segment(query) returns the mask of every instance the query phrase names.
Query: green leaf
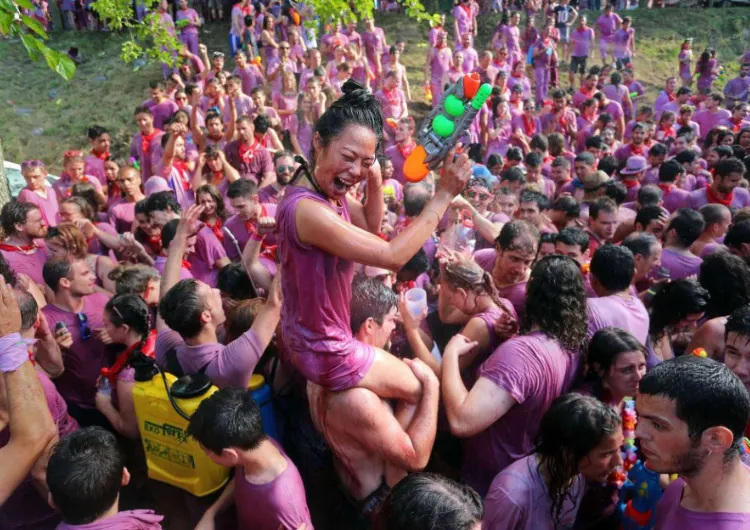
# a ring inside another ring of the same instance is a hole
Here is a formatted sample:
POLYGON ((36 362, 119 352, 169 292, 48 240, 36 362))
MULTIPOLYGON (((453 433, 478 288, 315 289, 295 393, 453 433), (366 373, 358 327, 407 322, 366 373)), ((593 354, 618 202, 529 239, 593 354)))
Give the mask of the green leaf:
POLYGON ((0 34, 6 35, 10 34, 11 27, 13 20, 13 16, 10 12, 0 11, 0 34))
POLYGON ((25 15, 21 15, 21 19, 22 23, 39 36, 43 39, 47 40, 48 36, 47 33, 42 24, 37 20, 31 17, 25 15))
POLYGON ((0 0, 0 9, 1 9, 8 12, 12 14, 16 12, 16 10, 15 6, 11 0, 0 0))
POLYGON ((40 47, 48 66, 67 81, 70 81, 75 74, 76 68, 75 63, 66 54, 58 52, 42 44, 41 43, 40 47))
POLYGON ((35 37, 30 34, 25 33, 21 33, 20 36, 23 44, 26 49, 28 54, 32 61, 37 61, 41 55, 40 50, 40 46, 44 45, 35 37))
POLYGON ((31 1, 27 0, 15 0, 15 1, 20 8, 25 9, 32 10, 32 12, 35 8, 31 1))

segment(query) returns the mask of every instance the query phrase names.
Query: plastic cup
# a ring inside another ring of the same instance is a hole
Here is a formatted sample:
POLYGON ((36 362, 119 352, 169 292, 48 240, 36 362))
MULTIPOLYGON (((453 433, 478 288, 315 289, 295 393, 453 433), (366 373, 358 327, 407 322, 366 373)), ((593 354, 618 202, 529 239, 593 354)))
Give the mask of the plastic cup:
POLYGON ((427 307, 426 290, 419 288, 413 288, 408 291, 407 292, 405 297, 408 310, 414 318, 420 318, 423 312, 427 307))

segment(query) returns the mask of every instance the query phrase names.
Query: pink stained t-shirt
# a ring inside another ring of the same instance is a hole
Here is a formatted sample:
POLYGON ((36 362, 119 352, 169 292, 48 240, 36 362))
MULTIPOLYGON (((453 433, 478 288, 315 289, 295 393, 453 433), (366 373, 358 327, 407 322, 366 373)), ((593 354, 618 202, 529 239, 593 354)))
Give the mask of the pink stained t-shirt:
POLYGON ((104 168, 104 160, 90 153, 84 158, 85 167, 84 165, 84 174, 97 177, 102 185, 107 184, 104 168))
MULTIPOLYGON (((738 186, 732 191, 732 200, 728 207, 739 209, 750 206, 750 193, 745 189, 738 186)), ((689 207, 697 210, 709 203, 706 188, 701 188, 690 193, 689 202, 689 207)))
POLYGON ((232 74, 239 76, 242 80, 242 89, 243 93, 249 96, 252 89, 263 84, 263 75, 255 64, 249 64, 245 69, 235 68, 232 74))
POLYGON ((603 38, 608 38, 612 36, 621 21, 620 17, 615 13, 610 13, 610 15, 602 14, 596 21, 596 25, 603 38))
POLYGON ((698 124, 701 135, 701 137, 705 137, 708 133, 722 121, 731 118, 731 112, 725 109, 716 109, 716 111, 712 112, 708 110, 702 110, 695 113, 692 120, 698 124))
POLYGON ((135 219, 135 203, 133 203, 122 201, 110 207, 109 212, 109 222, 116 230, 120 234, 132 231, 132 226, 135 219))
POLYGON ((195 374, 205 367, 205 373, 218 388, 247 388, 254 370, 263 352, 259 337, 253 330, 249 329, 241 336, 227 345, 216 343, 211 343, 192 346, 186 345, 178 333, 172 330, 163 331, 158 334, 155 347, 155 356, 157 364, 163 369, 167 369, 167 353, 171 350, 175 350, 177 359, 182 369, 185 374, 195 374))
POLYGON ((640 342, 645 345, 648 337, 649 323, 649 315, 643 303, 635 296, 624 297, 615 295, 588 299, 587 303, 588 323, 588 335, 590 339, 599 330, 611 326, 620 328, 629 332, 640 342))
POLYGON ((587 26, 584 30, 580 31, 576 28, 570 32, 570 42, 572 46, 571 57, 588 57, 594 42, 594 30, 587 26))
POLYGON ((246 479, 243 468, 237 468, 234 479, 234 500, 237 516, 238 528, 249 529, 297 530, 304 524, 306 529, 313 530, 312 522, 307 503, 304 485, 298 470, 292 461, 276 441, 270 440, 287 460, 287 468, 273 480, 266 484, 253 484, 246 479))
POLYGON ((150 109, 153 114, 153 123, 155 128, 159 129, 163 129, 165 123, 179 108, 175 102, 169 99, 165 99, 161 102, 157 104, 152 100, 150 99, 142 104, 144 106, 150 109))
MULTIPOLYGON (((719 513, 697 512, 682 507, 681 502, 684 491, 685 483, 682 478, 678 478, 667 487, 656 507, 654 529, 659 530, 742 530, 750 528, 750 513, 719 513)), ((743 464, 744 472, 749 473, 750 469, 743 464)))
POLYGON ((153 510, 131 510, 118 513, 110 517, 98 520, 88 524, 77 525, 62 523, 57 527, 57 530, 162 530, 161 522, 164 517, 156 514, 153 510))
POLYGON ((558 342, 538 331, 529 334, 515 337, 503 343, 480 368, 478 376, 488 380, 510 394, 516 403, 506 414, 482 432, 464 440, 464 455, 462 478, 482 496, 486 495, 491 482, 497 474, 514 462, 530 454, 534 447, 534 441, 542 418, 553 400, 569 390, 577 374, 580 362, 577 354, 565 351, 558 342))
MULTIPOLYGON (((160 276, 163 276, 166 264, 167 258, 166 256, 157 256, 154 261, 153 268, 159 272, 160 276)), ((195 279, 190 271, 190 270, 183 266, 180 271, 180 280, 191 279, 195 279)))
MULTIPOLYGON (((274 92, 272 99, 275 106, 278 110, 289 110, 297 112, 297 94, 286 94, 279 92, 274 92)), ((294 114, 290 114, 285 116, 280 116, 281 124, 282 129, 288 130, 290 127, 291 120, 294 114)))
POLYGON ((59 218, 59 207, 56 193, 51 186, 45 186, 46 198, 31 190, 27 187, 21 190, 18 196, 18 202, 24 202, 36 205, 39 209, 46 224, 51 227, 57 225, 59 218))
POLYGON ((188 260, 192 266, 191 271, 194 278, 203 282, 212 288, 217 287, 218 275, 219 270, 216 266, 216 262, 227 256, 224 248, 212 230, 204 225, 198 232, 196 239, 195 250, 188 258, 188 260))
POLYGON ((698 274, 702 263, 702 259, 693 255, 686 256, 678 253, 668 248, 663 248, 661 260, 662 267, 668 269, 670 273, 670 278, 672 281, 689 277, 698 274))
POLYGON ((286 348, 294 365, 306 379, 334 391, 352 388, 362 379, 374 360, 375 350, 353 338, 350 327, 350 306, 354 263, 300 241, 296 221, 296 209, 301 200, 313 201, 330 208, 346 222, 351 222, 346 201, 335 206, 314 192, 303 187, 288 185, 276 215, 279 259, 282 272, 282 287, 284 302, 282 309, 282 331, 286 348))
POLYGON ((48 256, 46 248, 40 247, 30 253, 18 251, 12 251, 0 249, 0 253, 13 271, 18 274, 24 274, 41 287, 43 288, 45 284, 42 273, 43 267, 48 256))
POLYGON ((293 114, 289 116, 288 127, 290 134, 296 136, 302 154, 307 160, 311 160, 312 148, 312 141, 314 134, 314 128, 315 124, 308 122, 303 119, 302 124, 297 114, 293 114))
POLYGON ((554 526, 551 516, 551 500, 548 488, 540 474, 536 454, 532 454, 515 462, 499 473, 492 482, 489 492, 484 501, 485 511, 482 528, 486 530, 534 530, 558 528, 572 528, 585 491, 585 480, 582 475, 576 475, 568 490, 569 494, 564 498, 560 513, 560 526, 554 526))

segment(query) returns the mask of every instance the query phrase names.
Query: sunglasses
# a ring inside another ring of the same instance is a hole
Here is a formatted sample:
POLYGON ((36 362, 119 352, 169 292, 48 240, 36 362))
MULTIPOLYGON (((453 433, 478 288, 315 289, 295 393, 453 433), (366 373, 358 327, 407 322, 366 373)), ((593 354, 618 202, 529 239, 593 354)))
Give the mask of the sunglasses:
POLYGON ((287 172, 290 173, 294 172, 294 167, 292 166, 279 166, 276 170, 277 173, 283 173, 287 172))
POLYGON ((466 196, 469 198, 478 198, 481 200, 485 200, 492 196, 491 195, 487 193, 477 192, 470 190, 466 192, 466 196))
POLYGON ((92 334, 92 330, 88 325, 88 317, 84 313, 80 312, 76 314, 78 321, 80 337, 83 342, 91 338, 92 334))
POLYGON ((43 162, 41 160, 35 159, 31 159, 33 160, 28 160, 21 163, 21 167, 22 171, 27 169, 41 167, 45 167, 43 162))
POLYGON ((290 50, 290 47, 288 46, 281 46, 280 49, 283 50, 290 50))
POLYGON ((220 52, 213 52, 212 54, 212 58, 223 58, 225 57, 224 53, 220 52))
POLYGON ((524 107, 523 110, 528 111, 533 111, 534 109, 533 105, 528 107, 524 107))

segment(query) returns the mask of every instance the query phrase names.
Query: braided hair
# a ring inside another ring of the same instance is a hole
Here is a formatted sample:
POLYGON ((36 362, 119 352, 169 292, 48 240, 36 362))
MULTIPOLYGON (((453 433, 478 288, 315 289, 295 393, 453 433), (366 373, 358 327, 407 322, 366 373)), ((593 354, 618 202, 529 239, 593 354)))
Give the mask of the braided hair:
POLYGON ((106 305, 105 310, 111 322, 116 326, 128 325, 134 331, 140 335, 141 339, 141 346, 145 342, 151 330, 151 321, 149 307, 140 295, 127 293, 129 294, 119 294, 110 299, 106 305))

